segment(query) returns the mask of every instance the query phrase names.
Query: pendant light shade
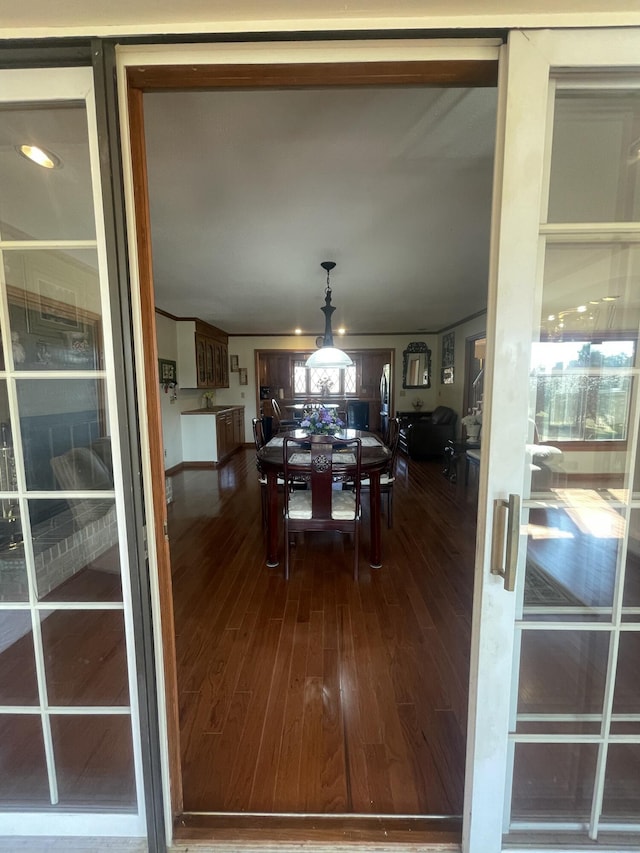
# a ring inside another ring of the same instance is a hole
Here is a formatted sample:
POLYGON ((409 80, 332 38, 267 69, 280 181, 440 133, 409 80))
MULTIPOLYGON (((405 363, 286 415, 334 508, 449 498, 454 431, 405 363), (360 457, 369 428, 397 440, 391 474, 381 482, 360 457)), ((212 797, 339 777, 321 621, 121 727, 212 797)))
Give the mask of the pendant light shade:
POLYGON ((330 272, 337 265, 332 261, 325 261, 320 264, 327 273, 327 283, 325 297, 325 304, 321 309, 325 316, 325 331, 323 339, 323 345, 306 360, 305 367, 310 368, 341 368, 352 366, 353 362, 348 354, 334 346, 331 324, 331 316, 335 310, 331 303, 330 272))

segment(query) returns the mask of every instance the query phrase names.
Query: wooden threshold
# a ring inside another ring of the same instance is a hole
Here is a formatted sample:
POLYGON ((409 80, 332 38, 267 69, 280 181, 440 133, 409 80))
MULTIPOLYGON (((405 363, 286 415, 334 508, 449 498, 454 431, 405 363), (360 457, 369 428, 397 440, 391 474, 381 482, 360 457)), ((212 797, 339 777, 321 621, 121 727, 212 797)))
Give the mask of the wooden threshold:
POLYGON ((409 845, 424 849, 425 845, 445 849, 459 850, 462 828, 462 818, 412 817, 379 817, 336 815, 225 815, 194 813, 185 813, 177 818, 174 825, 174 841, 178 844, 185 841, 203 841, 225 843, 251 843, 263 845, 295 844, 300 845, 324 844, 333 846, 345 844, 374 845, 409 845))

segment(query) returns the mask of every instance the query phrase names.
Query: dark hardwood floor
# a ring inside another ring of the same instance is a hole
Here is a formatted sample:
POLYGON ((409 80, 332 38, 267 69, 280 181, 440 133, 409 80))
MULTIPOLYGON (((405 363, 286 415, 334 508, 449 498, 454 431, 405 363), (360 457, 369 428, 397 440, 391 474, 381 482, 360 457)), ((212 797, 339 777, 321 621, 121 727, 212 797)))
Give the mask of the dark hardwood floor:
POLYGON ((462 808, 476 508, 474 490, 444 479, 440 461, 416 463, 400 458, 394 498, 394 528, 383 527, 383 569, 369 568, 368 508, 362 527, 359 582, 352 579, 352 540, 334 533, 301 536, 293 550, 292 577, 285 583, 281 567, 266 569, 259 492, 253 451, 243 450, 220 469, 186 470, 173 477, 174 502, 168 507, 176 625, 185 811, 354 815, 419 815, 460 816, 462 808))

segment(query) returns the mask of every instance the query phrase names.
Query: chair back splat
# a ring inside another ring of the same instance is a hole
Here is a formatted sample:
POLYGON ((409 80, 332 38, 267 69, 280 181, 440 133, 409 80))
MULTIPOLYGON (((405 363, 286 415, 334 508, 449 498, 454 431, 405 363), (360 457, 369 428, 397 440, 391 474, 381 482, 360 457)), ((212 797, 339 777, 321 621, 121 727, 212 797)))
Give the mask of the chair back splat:
POLYGON ((266 443, 264 433, 264 426, 261 418, 252 418, 253 435, 257 453, 259 452, 266 443))
POLYGON ((299 422, 295 418, 289 419, 283 418, 280 406, 277 400, 274 397, 271 401, 273 416, 274 428, 274 432, 284 432, 290 430, 295 429, 299 426, 299 422))
POLYGON ((285 580, 289 578, 290 547, 289 533, 308 531, 321 531, 325 530, 354 533, 354 579, 358 578, 358 538, 361 513, 360 495, 361 465, 361 442, 359 438, 343 440, 329 435, 320 435, 299 439, 287 436, 284 440, 284 468, 285 490, 284 498, 285 580), (303 478, 308 482, 307 490, 294 489, 294 484, 303 478), (344 492, 338 485, 346 481, 354 483, 353 489, 344 492))

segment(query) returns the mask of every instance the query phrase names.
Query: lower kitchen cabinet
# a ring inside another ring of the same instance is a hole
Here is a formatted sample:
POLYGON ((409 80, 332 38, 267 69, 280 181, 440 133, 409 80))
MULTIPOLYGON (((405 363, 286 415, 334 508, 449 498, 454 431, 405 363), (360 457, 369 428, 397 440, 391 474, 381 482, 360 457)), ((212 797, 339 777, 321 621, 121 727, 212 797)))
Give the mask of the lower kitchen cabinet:
POLYGON ((245 440, 244 419, 244 406, 216 406, 210 409, 189 410, 181 413, 181 426, 184 463, 220 463, 243 445, 245 440))

